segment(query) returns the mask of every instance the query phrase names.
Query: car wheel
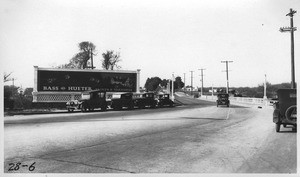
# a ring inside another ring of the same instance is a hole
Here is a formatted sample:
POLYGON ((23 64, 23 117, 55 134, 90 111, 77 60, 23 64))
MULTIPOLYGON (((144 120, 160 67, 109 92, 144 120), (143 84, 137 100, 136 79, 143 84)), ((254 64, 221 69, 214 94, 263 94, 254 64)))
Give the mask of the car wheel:
POLYGON ((130 104, 129 107, 130 110, 134 109, 134 104, 130 104))
POLYGON ((101 107, 101 111, 107 111, 107 106, 105 105, 101 107))
POLYGON ((279 132, 280 130, 281 123, 280 125, 280 123, 276 123, 276 127, 274 128, 276 128, 276 132, 279 132))
POLYGON ((114 108, 112 109, 117 110, 121 110, 123 108, 120 106, 114 106, 114 108))
POLYGON ((88 111, 87 110, 87 109, 86 105, 82 105, 81 107, 81 111, 84 112, 88 111))

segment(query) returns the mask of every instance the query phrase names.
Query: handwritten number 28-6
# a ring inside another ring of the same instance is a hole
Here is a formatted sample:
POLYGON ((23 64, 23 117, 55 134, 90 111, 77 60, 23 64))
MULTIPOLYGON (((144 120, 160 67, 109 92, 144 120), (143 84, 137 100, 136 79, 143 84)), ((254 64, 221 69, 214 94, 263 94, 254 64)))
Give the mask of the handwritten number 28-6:
MULTIPOLYGON (((18 163, 14 164, 16 163, 9 163, 9 167, 8 171, 17 171, 22 167, 28 167, 28 165, 21 165, 21 164, 19 161, 18 163)), ((35 162, 31 164, 28 169, 30 171, 34 171, 35 169, 35 163, 37 162, 35 162)))

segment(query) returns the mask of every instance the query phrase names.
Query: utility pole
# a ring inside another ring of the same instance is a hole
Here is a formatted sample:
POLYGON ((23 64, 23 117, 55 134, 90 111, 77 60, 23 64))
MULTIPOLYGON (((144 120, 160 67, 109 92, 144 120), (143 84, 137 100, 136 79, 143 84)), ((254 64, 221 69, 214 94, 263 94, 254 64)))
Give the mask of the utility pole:
POLYGON ((91 49, 91 68, 94 69, 93 64, 93 56, 92 47, 91 49))
POLYGON ((172 73, 172 98, 171 98, 174 103, 174 73, 172 73))
POLYGON ((298 30, 297 29, 297 28, 293 26, 293 18, 294 14, 298 11, 296 11, 291 8, 289 13, 287 14, 286 15, 286 16, 290 16, 290 27, 281 27, 279 31, 282 32, 291 32, 291 81, 292 79, 291 84, 291 88, 296 88, 295 80, 295 76, 294 61, 294 31, 298 30))
POLYGON ((184 73, 184 93, 186 90, 186 76, 185 78, 186 73, 184 73))
POLYGON ((201 83, 202 81, 201 90, 201 96, 203 96, 203 70, 207 70, 202 68, 197 70, 201 70, 201 83))
POLYGON ((229 91, 229 84, 228 71, 228 63, 230 63, 234 61, 229 61, 225 60, 227 61, 221 61, 221 63, 226 63, 226 74, 227 78, 226 76, 227 80, 227 85, 226 92, 228 95, 229 91))
POLYGON ((191 73, 191 97, 193 94, 193 72, 195 71, 190 71, 191 73))
POLYGON ((265 73, 264 86, 264 94, 263 99, 267 100, 265 99, 267 99, 266 92, 266 86, 267 88, 266 81, 266 75, 265 73))

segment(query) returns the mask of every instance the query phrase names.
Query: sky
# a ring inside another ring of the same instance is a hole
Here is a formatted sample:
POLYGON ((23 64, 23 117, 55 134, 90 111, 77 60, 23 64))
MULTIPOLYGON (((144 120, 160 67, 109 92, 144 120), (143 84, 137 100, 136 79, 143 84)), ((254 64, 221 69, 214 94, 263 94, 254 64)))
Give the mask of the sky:
MULTIPOLYGON (((46 68, 68 63, 71 58, 79 51, 78 44, 83 41, 89 41, 96 45, 97 56, 93 57, 96 69, 101 69, 102 54, 107 50, 112 50, 120 52, 122 60, 119 64, 122 70, 134 70, 141 69, 141 87, 145 84, 147 78, 158 76, 162 79, 169 79, 173 76, 180 76, 184 81, 184 72, 186 85, 191 85, 191 71, 193 71, 193 86, 201 86, 199 69, 204 68, 204 87, 226 87, 226 65, 220 61, 228 60, 233 62, 229 64, 229 86, 234 87, 255 87, 264 82, 265 74, 268 82, 275 84, 291 81, 291 50, 290 33, 281 33, 278 28, 290 26, 290 17, 286 16, 290 9, 298 10, 294 17, 294 26, 299 27, 300 17, 300 0, 294 0, 140 0, 11 0, 0 0, 0 64, 2 73, 12 73, 12 77, 16 79, 14 84, 23 88, 34 87, 34 70, 33 66, 46 67, 46 68)), ((295 31, 295 47, 296 81, 299 65, 300 48, 299 31, 295 31)), ((4 84, 12 84, 11 81, 4 84)))

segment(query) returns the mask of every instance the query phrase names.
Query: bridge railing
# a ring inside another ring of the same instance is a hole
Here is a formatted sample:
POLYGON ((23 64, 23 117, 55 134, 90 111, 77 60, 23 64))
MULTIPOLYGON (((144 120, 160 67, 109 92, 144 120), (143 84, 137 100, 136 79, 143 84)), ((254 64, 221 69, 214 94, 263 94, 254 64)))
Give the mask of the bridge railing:
MULTIPOLYGON (((229 98, 231 102, 245 103, 249 104, 260 105, 270 105, 270 101, 266 99, 260 98, 241 97, 231 97, 229 98)), ((201 99, 216 101, 217 100, 217 96, 212 96, 204 95, 199 98, 201 99)))

